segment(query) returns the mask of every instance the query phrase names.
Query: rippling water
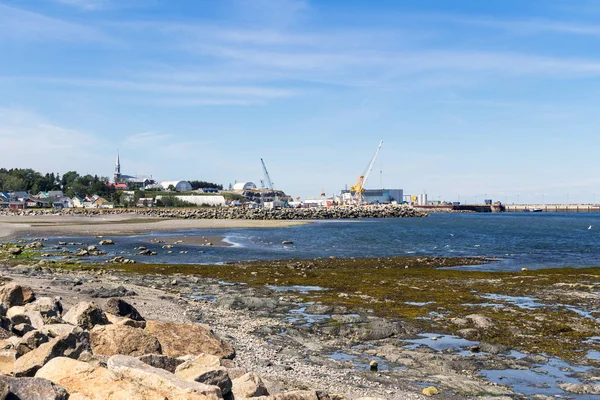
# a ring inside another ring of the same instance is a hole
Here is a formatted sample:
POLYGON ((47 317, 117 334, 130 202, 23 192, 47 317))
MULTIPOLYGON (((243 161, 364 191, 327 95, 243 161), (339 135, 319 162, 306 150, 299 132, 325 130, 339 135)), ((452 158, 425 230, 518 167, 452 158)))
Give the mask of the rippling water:
MULTIPOLYGON (((561 267, 565 266, 580 267, 600 265, 600 213, 504 213, 500 214, 434 214, 426 218, 384 219, 316 222, 308 225, 280 228, 201 230, 182 231, 171 233, 153 233, 124 237, 113 237, 117 245, 102 247, 113 255, 119 254, 145 262, 191 263, 214 263, 243 260, 334 257, 360 257, 417 256, 481 256, 500 257, 499 261, 484 266, 470 267, 491 270, 517 270, 521 268, 561 267), (175 246, 170 254, 158 244, 150 243, 150 239, 179 238, 185 236, 223 236, 235 246, 227 247, 211 247, 180 244, 175 246), (137 246, 144 246, 157 252, 157 256, 137 256, 133 248, 137 246), (294 241, 294 245, 281 245, 286 240, 294 241)), ((53 237, 49 242, 55 244, 59 241, 72 241, 93 244, 99 239, 86 237, 53 237)))

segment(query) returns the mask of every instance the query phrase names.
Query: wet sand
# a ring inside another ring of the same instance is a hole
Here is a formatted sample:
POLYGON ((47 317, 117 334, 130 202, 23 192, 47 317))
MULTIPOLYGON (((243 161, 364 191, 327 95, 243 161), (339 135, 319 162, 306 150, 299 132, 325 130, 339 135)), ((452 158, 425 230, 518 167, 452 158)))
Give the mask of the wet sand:
MULTIPOLYGON (((140 217, 132 214, 105 215, 95 216, 69 216, 57 214, 50 215, 28 216, 0 216, 0 238, 5 240, 13 238, 19 235, 108 235, 128 235, 149 232, 164 232, 191 229, 261 228, 287 227, 311 223, 307 221, 263 220, 191 219, 172 219, 140 217)), ((217 244, 216 238, 213 244, 217 244)))

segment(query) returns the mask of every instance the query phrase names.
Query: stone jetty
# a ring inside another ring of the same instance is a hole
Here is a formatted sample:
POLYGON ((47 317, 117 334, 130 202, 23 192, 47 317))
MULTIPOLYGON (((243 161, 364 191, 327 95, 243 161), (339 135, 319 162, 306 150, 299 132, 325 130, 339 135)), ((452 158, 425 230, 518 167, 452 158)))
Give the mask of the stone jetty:
MULTIPOLYGON (((426 212, 417 210, 410 205, 367 205, 365 206, 346 206, 299 208, 288 208, 274 209, 234 207, 178 208, 155 208, 101 209, 64 209, 59 212, 63 215, 90 216, 114 214, 134 214, 141 217, 153 217, 177 219, 233 219, 256 220, 313 220, 336 219, 381 218, 391 218, 422 217, 427 216, 426 212)), ((0 211, 0 215, 12 215, 33 216, 58 213, 54 210, 37 209, 33 210, 6 210, 0 211)))

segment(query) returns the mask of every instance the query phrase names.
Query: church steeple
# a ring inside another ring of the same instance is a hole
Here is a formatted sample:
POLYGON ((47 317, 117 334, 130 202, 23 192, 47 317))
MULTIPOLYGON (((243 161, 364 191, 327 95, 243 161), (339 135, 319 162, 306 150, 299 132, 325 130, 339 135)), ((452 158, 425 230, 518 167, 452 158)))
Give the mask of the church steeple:
POLYGON ((119 156, 119 152, 117 150, 116 165, 115 163, 114 181, 115 183, 119 183, 121 175, 120 160, 119 156))

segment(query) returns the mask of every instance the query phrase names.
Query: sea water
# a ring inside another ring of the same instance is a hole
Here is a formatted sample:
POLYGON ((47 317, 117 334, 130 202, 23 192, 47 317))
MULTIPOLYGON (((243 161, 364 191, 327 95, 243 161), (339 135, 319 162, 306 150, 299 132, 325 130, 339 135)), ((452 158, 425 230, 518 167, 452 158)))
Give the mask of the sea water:
MULTIPOLYGON (((482 266, 463 267, 484 270, 516 271, 522 268, 586 267, 600 265, 600 213, 478 213, 474 214, 433 214, 425 218, 338 220, 318 221, 310 224, 280 228, 218 229, 208 230, 202 229, 173 232, 152 232, 131 236, 104 236, 115 240, 115 246, 102 246, 101 249, 109 252, 108 256, 89 258, 95 261, 120 255, 147 263, 197 263, 210 264, 244 260, 303 259, 333 257, 346 258, 413 256, 469 257, 473 256, 494 257, 495 261, 482 266), (163 243, 154 243, 150 240, 178 239, 184 236, 222 236, 235 246, 203 246, 181 243, 168 250, 162 248, 163 243), (157 256, 140 256, 133 248, 143 246, 157 252, 157 256), (293 241, 294 245, 283 245, 282 241, 293 241)), ((99 239, 92 237, 49 237, 48 246, 57 245, 59 241, 95 244, 99 239)), ((72 251, 84 245, 61 246, 72 251)))

